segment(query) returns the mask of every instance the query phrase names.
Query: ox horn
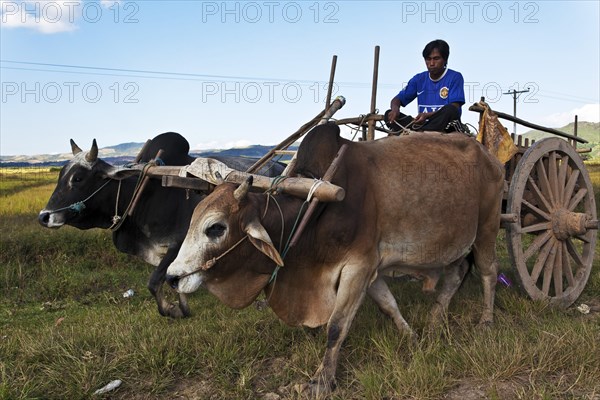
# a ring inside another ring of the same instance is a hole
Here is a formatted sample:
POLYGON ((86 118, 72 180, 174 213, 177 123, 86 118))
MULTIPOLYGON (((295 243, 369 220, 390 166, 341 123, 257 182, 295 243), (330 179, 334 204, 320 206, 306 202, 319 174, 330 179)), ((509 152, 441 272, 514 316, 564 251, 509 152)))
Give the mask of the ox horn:
POLYGON ((246 196, 253 182, 253 176, 249 176, 234 192, 234 198, 239 202, 243 200, 246 196))
POLYGON ((98 149, 97 144, 95 139, 94 139, 90 150, 86 156, 86 161, 92 163, 96 161, 98 156, 98 149))
POLYGON ((73 139, 70 139, 70 142, 73 155, 75 155, 83 151, 82 150, 76 143, 75 143, 73 139))
POLYGON ((217 171, 215 173, 215 177, 217 184, 218 185, 219 185, 225 182, 221 174, 217 171))

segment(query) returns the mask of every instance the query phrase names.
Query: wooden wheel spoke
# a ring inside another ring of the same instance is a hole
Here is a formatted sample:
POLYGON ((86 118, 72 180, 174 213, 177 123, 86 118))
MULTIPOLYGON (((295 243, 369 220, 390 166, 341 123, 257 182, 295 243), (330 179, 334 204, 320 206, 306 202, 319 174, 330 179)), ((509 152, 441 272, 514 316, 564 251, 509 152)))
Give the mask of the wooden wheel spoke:
POLYGON ((529 209, 535 214, 539 217, 547 221, 550 221, 551 219, 550 215, 543 211, 526 200, 522 198, 522 205, 526 206, 529 209))
POLYGON ((567 174, 569 165, 569 157, 565 154, 561 159, 561 163, 559 167, 558 176, 558 185, 559 191, 557 200, 560 204, 564 204, 565 187, 567 174))
POLYGON ((566 241, 561 243, 562 249, 562 256, 563 260, 562 264, 563 270, 564 275, 566 276, 569 287, 570 287, 574 285, 574 280, 572 268, 569 255, 568 253, 566 241))
POLYGON ((535 182, 531 176, 528 176, 528 184, 530 188, 531 193, 532 193, 538 202, 538 204, 543 205, 543 206, 547 212, 551 212, 552 208, 552 207, 535 182))
POLYGON ((554 262, 553 273, 554 292, 555 296, 561 296, 563 292, 563 286, 562 263, 563 259, 562 254, 562 243, 557 242, 555 247, 556 249, 556 254, 554 262))
POLYGON ((587 234, 583 235, 579 235, 573 236, 576 238, 586 243, 590 243, 591 241, 587 236, 587 234))
POLYGON ((573 170, 573 172, 569 178, 569 179, 565 188, 563 195, 562 205, 565 207, 569 204, 576 184, 578 180, 580 172, 579 170, 573 170))
POLYGON ((555 204, 554 198, 552 192, 546 169, 543 162, 543 158, 540 158, 536 164, 537 168, 537 176, 540 183, 541 188, 542 192, 551 204, 555 204))
POLYGON ((573 211, 575 208, 587 194, 588 191, 587 188, 580 188, 572 199, 567 208, 569 211, 573 211))
POLYGON ((539 278, 539 277, 543 267, 545 264, 549 254, 552 249, 554 245, 553 241, 547 241, 543 246, 540 252, 532 270, 531 274, 531 278, 534 286, 539 278))
POLYGON ((568 250, 568 252, 576 263, 578 267, 582 267, 584 266, 584 262, 582 256, 578 253, 576 248, 575 247, 575 246, 570 238, 567 238, 565 242, 568 250))
POLYGON ((550 229, 552 227, 551 226, 550 222, 544 222, 540 223, 534 224, 521 228, 521 233, 528 233, 541 231, 550 229))
POLYGON ((548 159, 548 176, 550 188, 553 197, 556 201, 555 204, 559 203, 560 196, 559 192, 558 179, 558 163, 556 151, 552 151, 548 159))
POLYGON ((547 232, 537 237, 527 249, 524 253, 523 257, 525 262, 536 252, 550 239, 551 235, 551 233, 547 231, 547 232))
POLYGON ((554 264, 556 256, 556 248, 554 240, 551 247, 550 253, 544 265, 544 271, 542 287, 542 292, 547 296, 548 296, 554 268, 554 264))

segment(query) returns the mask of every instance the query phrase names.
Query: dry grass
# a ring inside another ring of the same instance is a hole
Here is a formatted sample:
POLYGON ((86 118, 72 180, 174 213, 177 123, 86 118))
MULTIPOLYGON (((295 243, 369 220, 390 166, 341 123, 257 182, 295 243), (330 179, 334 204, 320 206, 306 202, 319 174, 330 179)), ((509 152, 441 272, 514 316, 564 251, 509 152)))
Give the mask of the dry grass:
MULTIPOLYGON (((229 310, 204 291, 193 295, 191 301, 194 317, 175 321, 160 317, 144 284, 152 268, 135 259, 115 252, 108 231, 80 231, 66 227, 52 232, 37 225, 36 216, 53 187, 45 182, 3 195, 0 211, 1 248, 0 303, 0 399, 84 399, 113 379, 122 379, 122 387, 103 398, 130 399, 194 398, 201 399, 257 399, 269 394, 273 398, 300 399, 294 385, 305 382, 318 366, 325 347, 324 329, 289 328, 281 323, 271 311, 250 307, 241 311, 229 310), (121 294, 131 287, 137 294, 125 300, 121 294)), ((481 308, 480 285, 476 276, 470 275, 451 305, 448 320, 437 335, 423 335, 428 311, 434 300, 420 292, 420 283, 396 280, 389 282, 407 321, 422 335, 415 344, 398 334, 390 320, 384 319, 369 299, 359 312, 343 348, 338 371, 338 387, 331 398, 338 399, 586 399, 600 399, 600 312, 584 315, 572 308, 561 312, 529 299, 515 288, 498 287, 495 326, 482 330, 475 325, 481 308)), ((600 251, 597 247, 594 268, 580 301, 600 308, 600 251)), ((498 238, 504 272, 515 278, 504 250, 503 238, 498 238)), ((597 197, 600 186, 600 167, 591 167, 597 197)))

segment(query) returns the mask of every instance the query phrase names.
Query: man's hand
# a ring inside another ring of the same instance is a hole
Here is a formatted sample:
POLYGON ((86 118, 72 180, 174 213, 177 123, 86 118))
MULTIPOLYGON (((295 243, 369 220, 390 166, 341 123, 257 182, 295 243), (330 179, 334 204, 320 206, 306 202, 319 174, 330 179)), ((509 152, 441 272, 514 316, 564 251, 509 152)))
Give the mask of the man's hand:
POLYGON ((415 118, 413 122, 413 124, 421 124, 423 123, 435 113, 433 112, 426 112, 424 113, 419 113, 415 118))
POLYGON ((391 109, 390 113, 388 115, 388 119, 390 119, 386 122, 392 123, 394 121, 395 121, 399 114, 399 109, 397 108, 395 109, 391 109))

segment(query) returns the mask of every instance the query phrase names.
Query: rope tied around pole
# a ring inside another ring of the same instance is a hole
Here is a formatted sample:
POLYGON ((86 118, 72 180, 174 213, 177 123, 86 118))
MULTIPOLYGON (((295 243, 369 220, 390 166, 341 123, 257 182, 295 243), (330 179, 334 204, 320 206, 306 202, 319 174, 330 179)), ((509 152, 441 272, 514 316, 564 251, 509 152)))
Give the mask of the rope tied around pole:
POLYGON ((319 186, 325 182, 321 179, 315 179, 315 181, 311 187, 308 193, 307 197, 306 202, 310 202, 311 201, 314 194, 319 186))

